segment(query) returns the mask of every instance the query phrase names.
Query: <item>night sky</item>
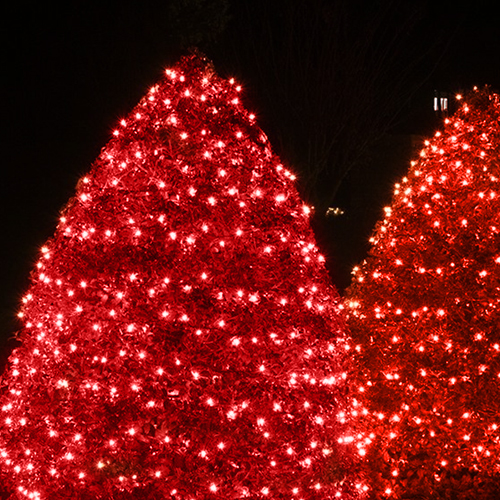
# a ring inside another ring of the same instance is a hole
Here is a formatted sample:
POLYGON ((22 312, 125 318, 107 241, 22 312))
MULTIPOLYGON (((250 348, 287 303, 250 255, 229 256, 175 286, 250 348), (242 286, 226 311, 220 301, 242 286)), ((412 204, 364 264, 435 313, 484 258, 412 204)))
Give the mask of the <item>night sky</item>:
MULTIPOLYGON (((18 326, 14 319, 20 299, 28 284, 28 275, 43 243, 54 231, 59 211, 73 193, 78 180, 88 169, 108 139, 116 122, 135 105, 146 91, 179 56, 176 34, 170 27, 168 0, 161 2, 67 2, 50 5, 46 2, 13 2, 1 12, 2 60, 2 180, 0 184, 0 226, 2 231, 0 250, 0 351, 7 355, 10 338, 18 326)), ((449 47, 415 101, 432 109, 433 87, 447 92, 488 84, 500 90, 500 16, 490 7, 497 2, 468 1, 443 3, 429 2, 422 22, 427 38, 438 37, 449 47)), ((237 37, 241 1, 233 0, 230 13, 232 18, 220 40, 205 51, 215 62, 217 71, 225 75, 231 75, 231 58, 224 56, 229 45, 233 55, 245 41, 237 37)), ((265 131, 272 137, 272 131, 266 130, 266 109, 258 109, 258 94, 263 89, 252 89, 255 102, 250 99, 265 131)), ((379 210, 389 200, 380 200, 380 205, 366 210, 379 210)))

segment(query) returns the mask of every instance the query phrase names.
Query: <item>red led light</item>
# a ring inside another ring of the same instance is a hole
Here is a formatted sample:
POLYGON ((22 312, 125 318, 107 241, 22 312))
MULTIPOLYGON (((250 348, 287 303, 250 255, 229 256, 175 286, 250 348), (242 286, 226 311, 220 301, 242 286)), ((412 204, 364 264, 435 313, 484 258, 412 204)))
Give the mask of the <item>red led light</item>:
POLYGON ((495 228, 500 224, 500 203, 492 193, 497 192, 500 175, 500 98, 486 90, 473 92, 462 100, 462 106, 451 120, 446 121, 442 131, 427 141, 419 159, 413 162, 408 174, 396 187, 393 200, 371 238, 372 246, 368 260, 354 271, 354 279, 345 302, 351 336, 356 347, 351 374, 352 390, 358 406, 357 434, 366 450, 366 476, 371 479, 374 498, 469 498, 489 500, 497 497, 500 483, 498 459, 500 452, 500 387, 498 383, 500 368, 500 274, 498 269, 500 241, 495 228), (374 433, 373 443, 367 446, 363 439, 374 433), (379 419, 383 414, 395 417, 379 419))
POLYGON ((348 420, 336 418, 339 413, 348 414, 345 397, 347 341, 339 312, 340 300, 329 279, 309 225, 309 208, 304 206, 293 183, 293 176, 272 152, 268 140, 236 96, 241 89, 218 77, 202 57, 186 57, 126 116, 65 209, 53 237, 44 247, 22 309, 24 328, 20 334, 21 345, 10 358, 0 399, 0 467, 5 485, 10 485, 19 499, 88 499, 289 498, 293 491, 305 500, 357 497, 352 471, 353 447, 338 440, 347 433, 348 420))

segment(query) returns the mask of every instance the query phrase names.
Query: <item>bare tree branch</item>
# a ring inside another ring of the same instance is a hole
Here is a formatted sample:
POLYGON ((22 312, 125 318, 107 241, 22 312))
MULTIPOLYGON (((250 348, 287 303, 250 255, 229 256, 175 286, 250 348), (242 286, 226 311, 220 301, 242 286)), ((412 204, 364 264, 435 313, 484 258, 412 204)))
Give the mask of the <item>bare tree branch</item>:
POLYGON ((369 3, 358 0, 252 0, 245 2, 232 24, 231 39, 240 39, 225 56, 233 59, 246 81, 255 89, 255 101, 265 115, 272 141, 281 156, 299 171, 303 194, 322 215, 333 201, 345 177, 352 168, 365 163, 375 144, 393 127, 405 105, 429 77, 436 61, 446 48, 446 41, 427 39, 421 25, 427 2, 423 0, 400 2, 393 0, 380 0, 369 3))

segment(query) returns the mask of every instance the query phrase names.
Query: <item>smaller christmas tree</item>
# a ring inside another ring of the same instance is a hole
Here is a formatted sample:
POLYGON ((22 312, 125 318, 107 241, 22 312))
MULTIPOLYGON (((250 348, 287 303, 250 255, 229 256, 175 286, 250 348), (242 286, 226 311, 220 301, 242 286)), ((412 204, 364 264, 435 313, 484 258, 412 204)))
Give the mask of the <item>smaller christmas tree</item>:
POLYGON ((500 487, 500 329, 500 141, 500 103, 498 95, 486 91, 474 91, 467 97, 454 117, 445 121, 444 129, 426 142, 418 160, 413 162, 409 173, 396 187, 393 202, 376 228, 369 257, 360 268, 355 268, 353 282, 347 294, 346 307, 358 357, 353 390, 356 396, 360 440, 358 444, 369 460, 376 498, 495 499, 500 487))
POLYGON ((172 68, 123 121, 64 211, 54 236, 43 248, 23 303, 21 345, 12 355, 2 382, 0 433, 0 467, 20 499, 122 500, 127 499, 350 499, 349 435, 345 425, 345 361, 347 343, 339 310, 341 300, 331 284, 308 222, 309 209, 300 201, 292 175, 272 153, 266 137, 255 123, 255 116, 242 107, 239 84, 219 78, 205 59, 193 55, 172 68))

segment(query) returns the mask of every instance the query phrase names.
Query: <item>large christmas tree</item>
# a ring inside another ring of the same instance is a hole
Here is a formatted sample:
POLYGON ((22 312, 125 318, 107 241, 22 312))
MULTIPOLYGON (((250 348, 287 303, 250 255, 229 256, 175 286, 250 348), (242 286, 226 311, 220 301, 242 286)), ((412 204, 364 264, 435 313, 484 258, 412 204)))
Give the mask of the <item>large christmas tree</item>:
POLYGON ((199 56, 189 56, 171 70, 119 124, 111 139, 63 212, 54 237, 42 248, 22 310, 21 346, 14 351, 2 380, 0 446, 2 475, 19 498, 48 499, 291 499, 351 498, 346 482, 349 437, 345 428, 345 359, 347 344, 339 314, 339 297, 331 286, 309 225, 308 208, 299 200, 292 175, 272 153, 266 137, 240 102, 240 86, 215 75, 210 65, 199 56))
POLYGON ((358 354, 355 391, 358 402, 360 445, 369 460, 376 498, 495 499, 500 488, 500 328, 500 99, 486 90, 471 92, 454 117, 445 120, 444 129, 426 142, 418 160, 414 161, 407 176, 396 187, 393 201, 375 230, 369 259, 356 269, 346 300, 350 326, 358 354))

